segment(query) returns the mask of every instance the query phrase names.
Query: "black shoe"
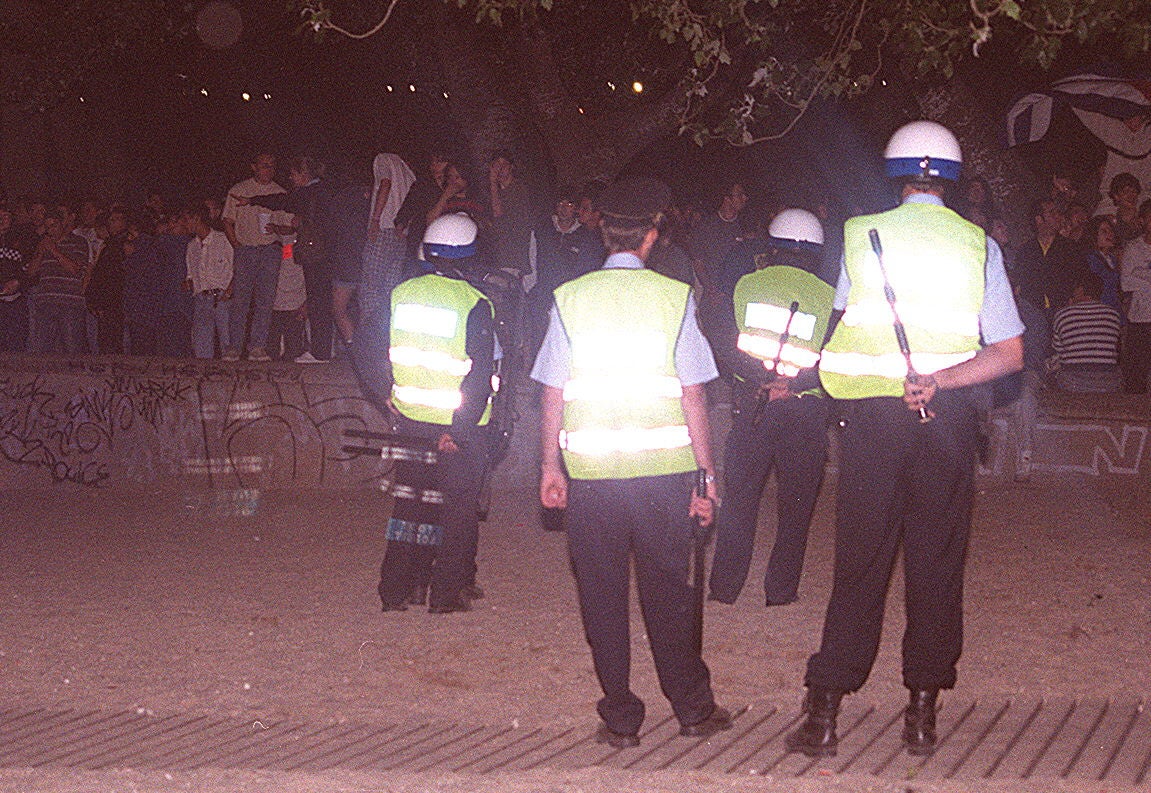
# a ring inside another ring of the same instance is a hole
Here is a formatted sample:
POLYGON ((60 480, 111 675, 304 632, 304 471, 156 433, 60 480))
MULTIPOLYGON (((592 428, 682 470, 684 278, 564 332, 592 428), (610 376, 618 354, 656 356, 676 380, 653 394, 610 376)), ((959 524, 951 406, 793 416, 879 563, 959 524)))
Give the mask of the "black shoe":
POLYGON ((397 611, 407 611, 407 603, 400 603, 396 604, 382 603, 382 612, 397 611))
POLYGON ((911 690, 909 702, 905 710, 904 726, 902 734, 903 743, 909 754, 916 756, 927 756, 933 754, 936 743, 936 703, 939 689, 926 689, 922 690, 911 690))
POLYGON ((785 744, 789 751, 801 753, 811 758, 832 757, 836 755, 838 740, 836 733, 836 723, 842 692, 817 688, 809 688, 804 707, 807 716, 803 724, 785 737, 785 744))
POLYGON ((469 600, 461 596, 459 599, 447 603, 428 606, 428 614, 446 614, 458 612, 468 612, 472 609, 469 600))
POLYGON ((486 596, 484 590, 477 585, 473 584, 462 587, 461 591, 461 595, 471 600, 483 599, 486 596))
POLYGON ((731 714, 727 709, 716 706, 709 717, 703 721, 695 724, 681 726, 680 735, 690 737, 706 738, 725 730, 731 729, 733 722, 731 714))
POLYGON ((640 745, 639 735, 618 733, 612 730, 605 724, 601 724, 595 734, 595 740, 597 743, 606 744, 616 749, 623 749, 636 747, 640 745))

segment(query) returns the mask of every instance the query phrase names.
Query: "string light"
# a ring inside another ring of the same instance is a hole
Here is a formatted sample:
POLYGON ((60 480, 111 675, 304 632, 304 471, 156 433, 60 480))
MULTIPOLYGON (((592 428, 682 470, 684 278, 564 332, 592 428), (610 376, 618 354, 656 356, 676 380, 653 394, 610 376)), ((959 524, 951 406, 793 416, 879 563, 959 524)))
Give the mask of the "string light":
POLYGON ((607 84, 610 90, 614 91, 616 90, 616 86, 614 82, 608 80, 607 84))
POLYGON ((414 84, 409 84, 409 91, 411 92, 415 92, 416 88, 414 84))
POLYGON ((246 101, 250 101, 251 97, 251 95, 247 92, 243 92, 241 95, 243 100, 246 101))
POLYGON ((393 86, 389 84, 390 85, 386 85, 386 89, 389 93, 393 92, 393 86))
POLYGON ((200 94, 206 97, 210 94, 206 88, 201 88, 200 90, 200 94))
POLYGON ((268 93, 264 93, 263 95, 263 99, 266 100, 270 100, 272 96, 268 93))
POLYGON ((632 83, 632 90, 637 94, 642 93, 644 87, 642 83, 637 80, 632 83))

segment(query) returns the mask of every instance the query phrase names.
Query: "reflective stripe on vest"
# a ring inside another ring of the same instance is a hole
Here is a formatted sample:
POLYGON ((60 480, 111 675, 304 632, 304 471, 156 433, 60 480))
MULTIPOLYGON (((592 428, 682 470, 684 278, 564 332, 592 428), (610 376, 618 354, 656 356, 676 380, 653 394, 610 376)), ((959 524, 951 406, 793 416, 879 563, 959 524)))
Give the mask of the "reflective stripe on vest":
POLYGON ((832 397, 847 399, 903 395, 908 368, 895 336, 892 310, 884 295, 883 274, 867 237, 870 228, 878 230, 884 249, 884 266, 897 300, 896 309, 907 333, 912 363, 918 373, 931 374, 974 357, 979 348, 979 312, 983 303, 986 236, 982 230, 941 205, 912 202, 880 214, 850 219, 845 225, 845 264, 851 285, 845 314, 822 353, 820 365, 821 380, 832 397))
MULTIPOLYGON (((736 343, 739 349, 762 361, 765 368, 786 377, 795 377, 803 369, 815 366, 819 361, 819 349, 825 335, 834 299, 834 290, 819 278, 799 268, 775 265, 766 267, 744 276, 737 283, 733 295, 735 316, 740 332, 736 343), (787 342, 780 349, 780 338, 787 332, 787 342), (797 304, 797 310, 792 317, 791 306, 797 304)), ((810 393, 823 393, 817 388, 810 393)))
POLYGON ((583 276, 556 289, 556 305, 571 348, 571 369, 564 387, 563 429, 558 437, 568 471, 574 479, 622 479, 694 471, 696 464, 682 406, 683 387, 675 373, 675 348, 691 291, 687 285, 647 270, 604 269, 583 276))
MULTIPOLYGON (((393 374, 392 400, 399 413, 413 420, 450 426, 455 411, 462 405, 461 385, 475 364, 467 355, 467 317, 481 300, 491 311, 491 304, 483 294, 464 281, 431 274, 403 281, 392 293, 391 345, 389 353, 393 374)), ((481 426, 489 421, 491 407, 490 398, 480 421, 481 426)))

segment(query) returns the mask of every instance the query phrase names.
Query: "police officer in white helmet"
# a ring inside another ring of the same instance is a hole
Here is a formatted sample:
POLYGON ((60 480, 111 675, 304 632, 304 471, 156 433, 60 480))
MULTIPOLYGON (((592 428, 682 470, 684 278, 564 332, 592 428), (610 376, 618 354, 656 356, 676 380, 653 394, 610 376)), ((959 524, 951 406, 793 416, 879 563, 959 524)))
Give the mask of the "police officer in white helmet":
MULTIPOLYGON (((475 561, 478 536, 478 507, 488 451, 488 426, 491 418, 496 352, 494 313, 490 299, 466 281, 463 274, 476 250, 477 224, 464 214, 447 214, 432 221, 425 233, 421 255, 436 271, 403 281, 392 291, 390 313, 367 326, 356 346, 356 366, 366 389, 391 415, 400 433, 430 439, 436 451, 436 488, 407 488, 397 491, 396 509, 389 527, 389 537, 406 542, 436 522, 417 512, 423 507, 436 506, 442 535, 432 568, 428 604, 428 613, 443 614, 469 610, 471 600, 484 595, 475 584, 475 561)), ((407 590, 420 583, 417 573, 404 573, 402 558, 391 565, 386 555, 379 593, 385 610, 402 610, 407 590)))
POLYGON ((834 289, 820 278, 824 238, 823 227, 814 213, 793 207, 776 214, 767 230, 765 251, 754 256, 755 271, 741 277, 727 301, 717 308, 711 338, 719 363, 732 377, 732 424, 724 451, 724 500, 718 514, 709 599, 734 604, 749 573, 763 487, 774 470, 777 486, 776 537, 764 577, 764 604, 770 607, 789 604, 797 599, 809 526, 823 477, 827 445, 828 399, 820 386, 816 366, 831 316, 834 289))
POLYGON ((820 378, 829 395, 843 402, 844 427, 840 440, 835 571, 820 647, 807 664, 806 720, 786 738, 789 749, 814 757, 836 754, 836 719, 842 695, 858 690, 867 679, 877 654, 891 570, 900 551, 904 561, 906 624, 903 638, 902 678, 910 693, 901 734, 907 752, 930 755, 936 744, 936 703, 939 690, 953 688, 962 645, 963 577, 971 514, 978 431, 978 386, 1022 368, 1022 324, 1015 306, 998 245, 983 232, 944 205, 945 188, 959 178, 962 160, 959 143, 950 131, 935 122, 915 121, 896 130, 885 151, 887 175, 901 184, 902 204, 890 211, 849 219, 845 225, 844 261, 836 293, 836 308, 845 311, 820 356, 820 378))

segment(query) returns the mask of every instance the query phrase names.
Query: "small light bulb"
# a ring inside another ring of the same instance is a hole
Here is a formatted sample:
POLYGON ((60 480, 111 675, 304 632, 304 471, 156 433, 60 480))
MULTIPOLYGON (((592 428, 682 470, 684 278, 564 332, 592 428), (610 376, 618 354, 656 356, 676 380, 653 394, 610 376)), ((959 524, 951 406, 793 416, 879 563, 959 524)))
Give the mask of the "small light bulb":
POLYGON ((247 92, 243 92, 242 95, 242 99, 245 101, 250 101, 251 97, 251 95, 247 92))
POLYGON ((637 94, 641 93, 644 89, 643 83, 637 80, 632 83, 632 90, 637 94))
POLYGON ((205 97, 209 95, 209 91, 205 88, 201 88, 200 91, 201 95, 205 96, 205 97))

